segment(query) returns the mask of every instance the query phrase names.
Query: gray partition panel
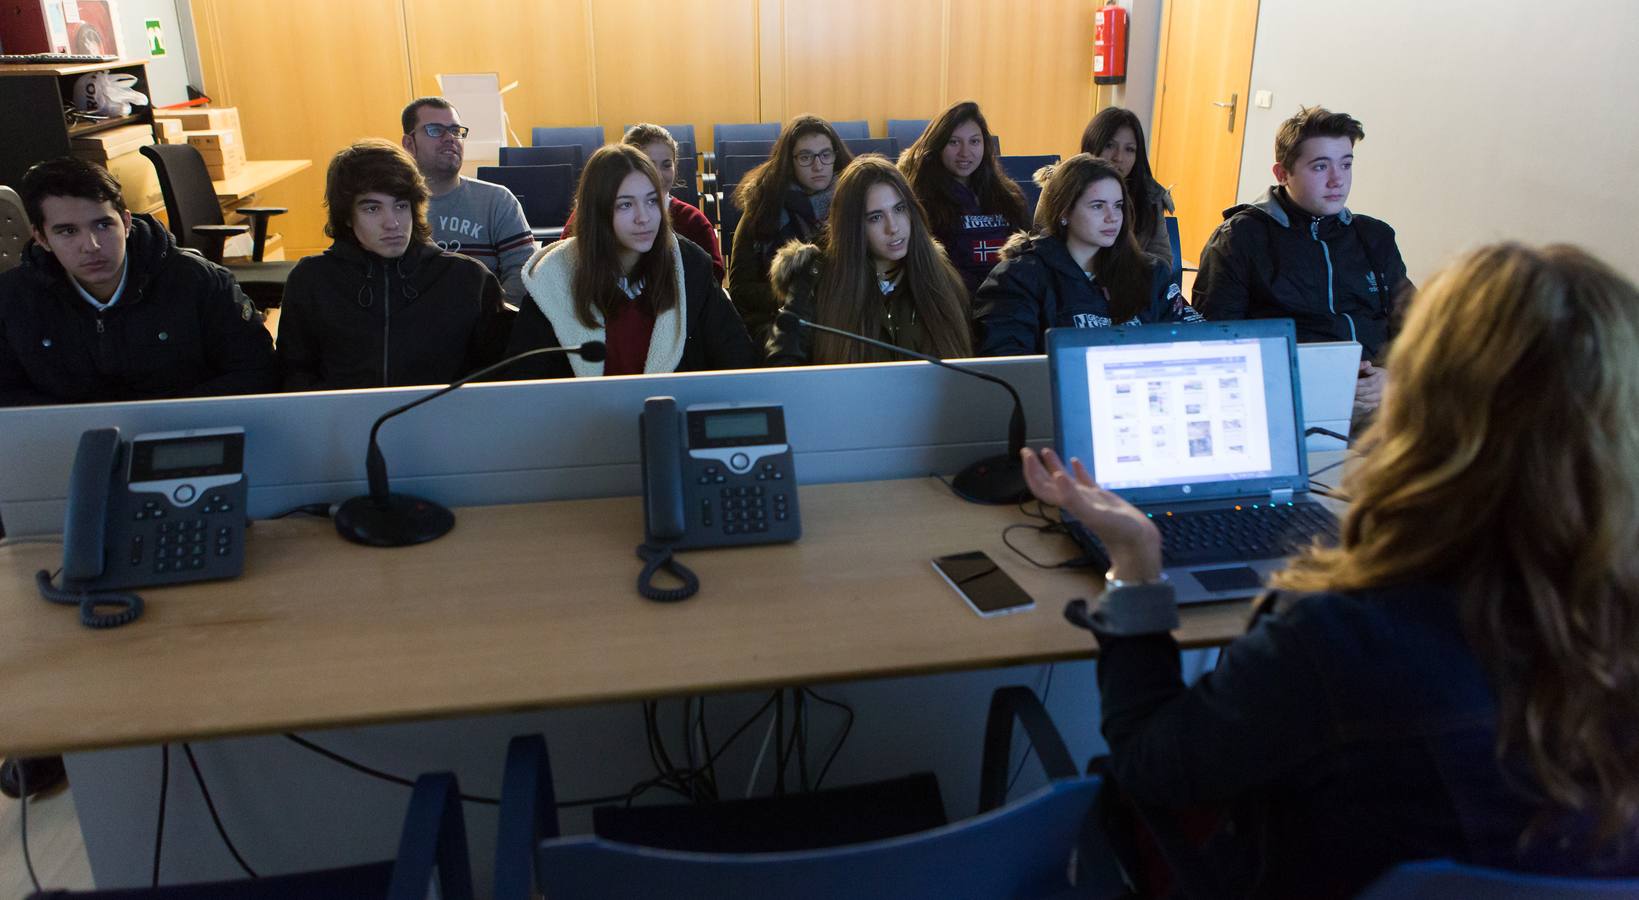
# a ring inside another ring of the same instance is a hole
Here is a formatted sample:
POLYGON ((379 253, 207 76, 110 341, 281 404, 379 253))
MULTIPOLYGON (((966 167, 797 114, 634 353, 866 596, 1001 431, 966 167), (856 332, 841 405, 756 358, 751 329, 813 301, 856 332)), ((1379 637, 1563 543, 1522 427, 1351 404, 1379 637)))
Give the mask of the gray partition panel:
MULTIPOLYGON (((459 506, 638 494, 638 417, 645 397, 671 394, 681 403, 776 402, 783 404, 801 483, 828 483, 951 473, 978 457, 1004 449, 1011 402, 1002 388, 921 362, 470 385, 384 424, 380 438, 394 489, 459 506)), ((11 536, 60 532, 70 469, 81 431, 115 425, 125 434, 231 425, 246 427, 251 517, 261 519, 302 504, 339 501, 364 491, 364 455, 370 424, 382 412, 426 394, 427 388, 398 389, 0 409, 0 518, 11 536)), ((1051 400, 1045 356, 971 361, 973 367, 1008 380, 1023 398, 1033 443, 1052 439, 1051 400)))

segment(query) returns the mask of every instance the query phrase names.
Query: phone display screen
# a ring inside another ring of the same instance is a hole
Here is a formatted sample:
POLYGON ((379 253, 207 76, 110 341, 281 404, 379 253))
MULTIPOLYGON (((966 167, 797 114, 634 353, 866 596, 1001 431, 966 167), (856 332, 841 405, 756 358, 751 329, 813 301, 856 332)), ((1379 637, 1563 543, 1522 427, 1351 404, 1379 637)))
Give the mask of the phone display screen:
POLYGON ((226 441, 220 438, 191 441, 169 441, 154 445, 152 465, 156 475, 178 470, 191 470, 222 465, 226 454, 226 441))
POLYGON ((983 551, 974 551, 938 557, 933 560, 934 569, 982 616, 996 615, 1032 608, 1035 601, 983 551))

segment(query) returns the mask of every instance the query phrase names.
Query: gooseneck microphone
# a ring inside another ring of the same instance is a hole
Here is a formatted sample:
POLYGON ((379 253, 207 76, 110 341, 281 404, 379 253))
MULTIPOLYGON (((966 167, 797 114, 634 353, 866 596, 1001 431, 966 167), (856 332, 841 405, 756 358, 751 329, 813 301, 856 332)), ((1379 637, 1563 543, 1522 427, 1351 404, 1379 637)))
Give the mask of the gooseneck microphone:
POLYGON ((965 499, 975 502, 1000 505, 1021 502, 1030 495, 1024 480, 1020 452, 1025 443, 1026 425, 1022 402, 1014 387, 1001 378, 925 354, 840 329, 811 322, 789 311, 782 311, 777 317, 778 325, 788 330, 806 329, 823 332, 888 351, 897 355, 926 362, 1000 385, 1008 391, 1014 403, 1008 429, 1008 449, 1005 455, 984 457, 972 463, 957 473, 952 483, 953 489, 965 499))
POLYGON ((380 547, 403 546, 431 541, 449 532, 454 526, 454 515, 447 507, 423 498, 390 492, 386 461, 377 440, 379 430, 387 420, 457 389, 470 382, 532 356, 573 352, 591 363, 606 359, 606 344, 596 341, 588 341, 576 346, 538 348, 520 353, 474 372, 431 393, 382 414, 374 423, 370 431, 366 460, 369 493, 346 500, 338 508, 334 517, 336 529, 341 536, 356 543, 380 547))

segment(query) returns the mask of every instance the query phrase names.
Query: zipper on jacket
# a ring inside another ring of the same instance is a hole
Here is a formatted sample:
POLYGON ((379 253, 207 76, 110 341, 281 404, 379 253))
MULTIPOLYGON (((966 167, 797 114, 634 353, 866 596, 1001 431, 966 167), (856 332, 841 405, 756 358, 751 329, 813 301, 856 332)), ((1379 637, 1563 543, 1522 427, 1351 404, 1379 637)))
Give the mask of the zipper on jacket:
POLYGON ((389 272, 385 264, 383 268, 384 322, 383 347, 383 387, 390 386, 389 374, 390 328, 391 306, 389 272))
MULTIPOLYGON (((1311 236, 1322 248, 1326 266, 1326 282, 1329 310, 1334 316, 1338 314, 1335 307, 1334 284, 1334 275, 1332 262, 1330 257, 1328 244, 1318 238, 1318 230, 1319 218, 1312 218, 1310 230, 1311 236)), ((1354 322, 1349 314, 1342 314, 1349 326, 1351 341, 1358 341, 1354 322)))

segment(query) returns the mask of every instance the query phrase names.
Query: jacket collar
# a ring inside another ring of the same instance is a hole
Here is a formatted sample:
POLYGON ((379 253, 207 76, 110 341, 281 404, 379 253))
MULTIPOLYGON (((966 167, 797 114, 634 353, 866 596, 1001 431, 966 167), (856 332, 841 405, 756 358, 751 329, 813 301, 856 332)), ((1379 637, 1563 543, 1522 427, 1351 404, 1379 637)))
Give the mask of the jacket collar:
MULTIPOLYGON (((1250 208, 1257 210, 1268 216, 1284 228, 1292 228, 1294 221, 1303 222, 1317 218, 1297 206, 1289 197, 1283 186, 1275 185, 1270 187, 1258 201, 1235 209, 1250 208)), ((1334 216, 1318 217, 1324 225, 1334 218, 1340 224, 1346 226, 1352 223, 1353 213, 1346 207, 1334 216)))
MULTIPOLYGON (((575 315, 572 288, 578 241, 571 236, 538 250, 523 268, 522 279, 531 298, 550 323, 561 346, 573 346, 589 340, 605 341, 605 324, 601 321, 589 328, 575 315)), ((644 368, 644 373, 672 373, 681 363, 686 335, 685 311, 686 299, 682 255, 674 235, 669 248, 673 264, 677 301, 676 306, 657 315, 644 368)), ((569 362, 576 377, 602 376, 604 361, 591 362, 575 354, 568 354, 569 362)))

